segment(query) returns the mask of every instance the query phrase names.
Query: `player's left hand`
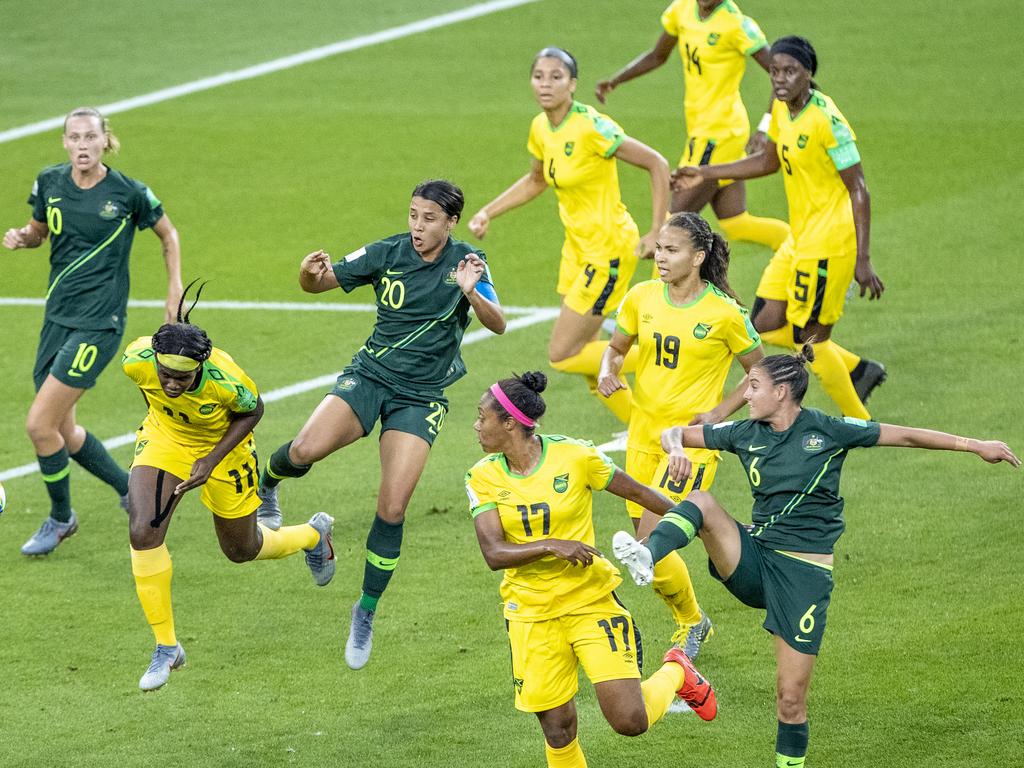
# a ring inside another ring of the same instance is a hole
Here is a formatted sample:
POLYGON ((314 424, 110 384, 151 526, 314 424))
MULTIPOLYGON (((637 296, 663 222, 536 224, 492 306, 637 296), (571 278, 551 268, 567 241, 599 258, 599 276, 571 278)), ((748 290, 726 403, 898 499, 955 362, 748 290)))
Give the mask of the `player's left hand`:
POLYGON ((673 191, 685 191, 695 189, 705 182, 700 166, 686 166, 677 168, 672 171, 670 186, 673 191))
POLYGON ((752 155, 762 151, 765 149, 767 142, 767 134, 762 131, 757 131, 752 135, 751 135, 746 145, 745 149, 746 155, 752 155))
POLYGON ((176 487, 174 493, 179 496, 187 491, 204 484, 209 479, 216 464, 209 456, 198 459, 192 466, 190 476, 176 487))
POLYGON ((675 449, 669 453, 669 459, 668 470, 670 478, 677 483, 686 482, 692 473, 692 463, 685 454, 682 449, 675 449))
POLYGON ((867 291, 869 294, 869 301, 880 298, 884 290, 884 284, 880 278, 875 272, 869 260, 861 261, 859 258, 855 267, 855 279, 861 288, 859 296, 863 297, 867 291))
POLYGON ((640 240, 635 250, 635 255, 640 258, 645 259, 649 259, 653 258, 656 246, 658 232, 652 231, 644 235, 640 240))
POLYGON ((165 304, 165 312, 164 323, 172 323, 176 322, 179 305, 182 291, 181 286, 177 286, 177 290, 169 290, 165 304))
POLYGON ((688 423, 688 426, 711 424, 717 424, 723 420, 714 408, 710 411, 696 414, 688 423))
POLYGON ((1000 441, 979 441, 976 452, 978 456, 987 462, 995 464, 1004 461, 1019 469, 1021 465, 1021 461, 1011 450, 1008 445, 1000 441))
POLYGON ((467 295, 471 294, 482 276, 486 270, 486 264, 480 257, 473 253, 469 253, 459 264, 456 273, 456 279, 459 286, 463 293, 467 295))

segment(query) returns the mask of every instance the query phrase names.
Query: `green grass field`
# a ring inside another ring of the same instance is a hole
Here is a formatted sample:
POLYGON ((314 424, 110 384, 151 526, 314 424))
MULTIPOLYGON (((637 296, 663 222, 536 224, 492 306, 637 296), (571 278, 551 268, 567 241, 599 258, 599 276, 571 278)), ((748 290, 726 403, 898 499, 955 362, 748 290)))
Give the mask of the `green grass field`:
MULTIPOLYGON (((478 552, 461 480, 480 452, 471 429, 480 392, 511 369, 546 368, 547 321, 465 347, 470 374, 449 391, 452 409, 409 510, 401 567, 380 606, 372 663, 359 673, 346 669, 341 655, 378 483, 375 436, 345 449, 281 491, 288 521, 296 522, 323 508, 336 517, 337 576, 327 589, 314 588, 301 559, 235 566, 220 554, 207 512, 194 496, 183 501, 171 530, 176 624, 190 663, 154 695, 135 688, 153 647, 130 574, 125 519, 112 492, 76 467, 71 487, 82 530, 47 559, 29 561, 17 552, 49 508, 38 474, 5 481, 9 507, 0 520, 0 765, 150 766, 364 765, 423 766, 543 765, 542 737, 534 718, 514 711, 497 585, 478 552)), ((665 0, 544 0, 456 25, 113 116, 125 149, 110 163, 153 187, 182 235, 185 278, 206 277, 208 300, 368 302, 369 292, 314 298, 301 294, 295 278, 300 257, 321 246, 336 256, 404 228, 408 192, 425 177, 448 176, 467 191, 467 217, 527 169, 526 132, 535 108, 526 78, 531 55, 547 43, 567 46, 581 61, 578 98, 591 103, 593 85, 655 41, 665 0)), ((873 205, 872 256, 888 288, 882 302, 850 301, 836 340, 888 365, 890 380, 871 399, 873 417, 1005 441, 1024 450, 1020 398, 1013 395, 1024 356, 1019 200, 1024 164, 1013 150, 1024 129, 1024 102, 1007 94, 1018 53, 1009 36, 992 36, 992 19, 1012 18, 1009 1, 928 8, 916 3, 749 0, 741 5, 769 34, 805 33, 819 50, 821 89, 832 96, 856 129, 873 205)), ((810 765, 1005 766, 1024 764, 1021 474, 962 455, 881 449, 854 454, 845 473, 848 531, 839 544, 828 635, 812 689, 810 765)), ((228 0, 202 5, 109 2, 87 9, 48 1, 9 9, 18 21, 0 33, 0 131, 61 114, 80 104, 103 104, 471 5, 470 0, 291 3, 286 9, 228 0)), ((719 692, 720 715, 712 724, 673 715, 638 740, 620 738, 605 724, 586 680, 579 695, 581 740, 592 766, 768 766, 774 747, 774 665, 762 620, 709 578, 700 546, 686 552, 701 600, 718 629, 700 660, 719 692)), ((268 391, 340 370, 370 330, 370 313, 200 310, 193 317, 268 391)), ((495 222, 484 245, 502 299, 507 305, 552 306, 561 237, 552 194, 495 222)), ((0 377, 0 474, 34 460, 22 423, 32 396, 31 371, 42 308, 0 303, 6 376, 0 377)), ((615 91, 606 109, 632 134, 676 160, 682 149, 680 62, 615 91)), ((43 166, 65 159, 57 130, 0 145, 0 227, 24 225, 31 182, 43 166)), ((131 432, 144 415, 137 392, 114 364, 80 404, 78 420, 103 439, 131 432)), ((544 429, 605 442, 618 427, 575 378, 553 373, 544 429)), ((0 297, 40 297, 46 292, 47 249, 0 253, 0 297)), ((324 389, 273 401, 256 433, 263 457, 297 432, 324 389)), ((657 597, 628 584, 619 593, 641 623, 652 660, 667 644, 670 619, 657 597)), ((140 232, 133 255, 133 299, 161 299, 165 280, 156 237, 140 232)), ((727 456, 714 491, 737 517, 748 514, 750 496, 738 462, 727 456)), ((748 302, 768 254, 754 246, 735 246, 731 283, 748 302)), ((777 177, 747 184, 751 212, 785 216, 781 181, 777 177)), ((650 218, 646 176, 623 168, 624 197, 643 229, 650 218)), ((602 494, 595 502, 600 547, 626 522, 620 503, 602 494)), ((764 105, 767 79, 750 69, 743 90, 755 122, 764 105)), ((162 320, 158 309, 133 309, 125 339, 152 332, 162 320)), ((832 409, 815 383, 808 403, 832 409)), ((127 465, 129 446, 114 452, 127 465)))

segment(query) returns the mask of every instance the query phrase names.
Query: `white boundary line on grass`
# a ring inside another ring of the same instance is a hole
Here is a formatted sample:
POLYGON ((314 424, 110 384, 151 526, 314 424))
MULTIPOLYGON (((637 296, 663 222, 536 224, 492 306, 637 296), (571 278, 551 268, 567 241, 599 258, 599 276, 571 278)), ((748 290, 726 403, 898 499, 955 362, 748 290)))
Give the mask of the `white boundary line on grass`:
MULTIPOLYGON (((263 302, 253 301, 203 300, 202 309, 281 311, 372 312, 377 310, 377 304, 370 304, 328 302, 279 302, 275 301, 263 302)), ((36 297, 0 297, 0 306, 45 306, 45 299, 36 297)), ((503 306, 504 313, 514 315, 527 315, 549 311, 551 307, 533 306, 503 306)), ((137 299, 128 301, 128 308, 150 308, 163 309, 166 304, 163 300, 137 299)))
MULTIPOLYGON (((262 394, 264 402, 270 403, 313 390, 323 388, 333 383, 341 371, 309 379, 266 392, 262 394)), ((537 308, 531 313, 511 320, 507 323, 506 332, 527 327, 553 319, 559 315, 559 308, 537 308)), ((34 462, 0 472, 0 482, 33 474, 38 472, 38 464, 34 462)), ((461 346, 467 346, 494 337, 488 329, 480 328, 465 335, 461 346)), ((131 432, 104 440, 103 444, 106 448, 111 449, 130 444, 135 441, 135 433, 131 432)), ((157 304, 162 307, 162 303, 157 304)))
MULTIPOLYGON (((107 116, 249 79, 296 67, 344 53, 380 44, 531 3, 540 0, 493 0, 454 11, 316 48, 251 66, 99 106, 99 111, 107 116)), ((63 126, 64 115, 6 130, 0 132, 0 144, 38 134, 63 126)))

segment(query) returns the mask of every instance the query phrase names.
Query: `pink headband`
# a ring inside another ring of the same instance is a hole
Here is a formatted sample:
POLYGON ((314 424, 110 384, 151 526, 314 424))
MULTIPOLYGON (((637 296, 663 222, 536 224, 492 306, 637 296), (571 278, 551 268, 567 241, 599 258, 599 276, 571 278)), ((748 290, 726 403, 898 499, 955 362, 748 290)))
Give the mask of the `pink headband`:
POLYGON ((529 428, 535 427, 536 423, 517 408, 503 391, 497 382, 490 387, 491 393, 502 407, 519 423, 529 428))

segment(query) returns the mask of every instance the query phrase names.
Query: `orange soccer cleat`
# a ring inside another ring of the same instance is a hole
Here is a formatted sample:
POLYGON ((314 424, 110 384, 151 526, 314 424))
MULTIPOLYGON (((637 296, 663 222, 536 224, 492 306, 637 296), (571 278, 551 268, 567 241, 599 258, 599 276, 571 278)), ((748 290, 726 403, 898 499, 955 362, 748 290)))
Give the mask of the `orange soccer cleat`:
POLYGON ((672 646, 664 656, 664 661, 677 663, 684 668, 684 682, 677 694, 698 716, 707 721, 713 720, 717 713, 717 700, 713 687, 697 670, 687 655, 678 646, 672 646))

